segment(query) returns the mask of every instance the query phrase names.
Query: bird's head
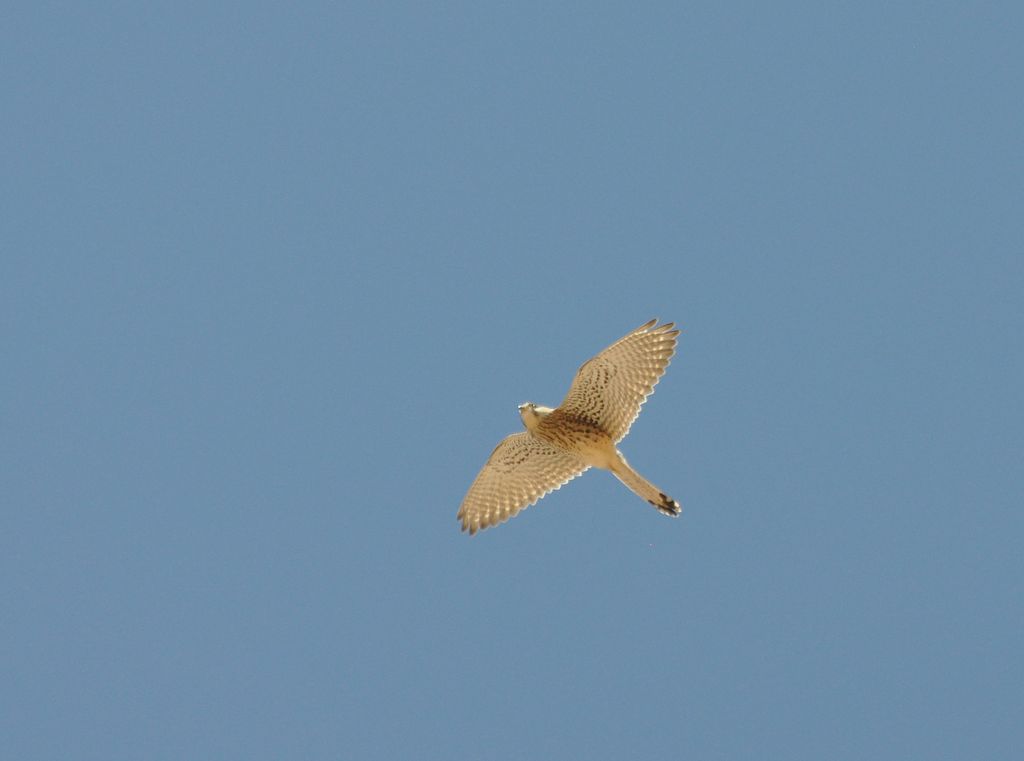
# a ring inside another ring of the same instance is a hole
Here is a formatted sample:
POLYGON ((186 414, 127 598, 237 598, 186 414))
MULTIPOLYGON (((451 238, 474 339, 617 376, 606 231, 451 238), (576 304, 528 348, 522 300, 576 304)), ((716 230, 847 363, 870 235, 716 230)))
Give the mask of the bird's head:
POLYGON ((518 408, 525 427, 531 430, 545 417, 553 411, 551 408, 541 406, 531 402, 522 403, 518 408))

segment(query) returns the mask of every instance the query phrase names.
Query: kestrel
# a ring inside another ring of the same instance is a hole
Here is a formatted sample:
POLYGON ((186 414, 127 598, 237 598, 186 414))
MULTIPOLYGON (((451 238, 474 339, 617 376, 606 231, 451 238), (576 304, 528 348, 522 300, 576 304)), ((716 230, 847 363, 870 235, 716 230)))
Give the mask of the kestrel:
POLYGON ((624 438, 673 357, 679 332, 671 323, 656 326, 657 320, 651 320, 599 353, 581 366, 562 405, 555 409, 528 402, 518 408, 526 430, 506 437, 495 449, 467 492, 457 515, 463 530, 475 534, 478 530, 500 524, 593 466, 609 470, 628 488, 666 515, 677 517, 681 511, 680 504, 635 472, 615 445, 624 438))

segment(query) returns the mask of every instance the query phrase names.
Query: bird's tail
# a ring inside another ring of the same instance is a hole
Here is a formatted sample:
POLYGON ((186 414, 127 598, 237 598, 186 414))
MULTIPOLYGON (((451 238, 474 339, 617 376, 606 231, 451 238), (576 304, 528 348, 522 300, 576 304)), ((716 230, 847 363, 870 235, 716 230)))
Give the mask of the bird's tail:
POLYGON ((648 481, 631 467, 620 452, 618 460, 611 469, 612 473, 631 490, 664 514, 674 517, 678 517, 682 511, 678 502, 664 493, 648 481))

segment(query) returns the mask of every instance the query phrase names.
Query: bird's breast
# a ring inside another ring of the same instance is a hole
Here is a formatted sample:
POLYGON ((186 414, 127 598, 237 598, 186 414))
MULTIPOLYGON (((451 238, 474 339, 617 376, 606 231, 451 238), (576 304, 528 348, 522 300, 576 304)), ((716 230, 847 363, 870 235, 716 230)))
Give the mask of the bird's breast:
POLYGON ((560 414, 556 411, 541 422, 534 431, 535 435, 562 449, 572 453, 593 467, 609 469, 617 456, 614 444, 608 434, 589 421, 560 414))

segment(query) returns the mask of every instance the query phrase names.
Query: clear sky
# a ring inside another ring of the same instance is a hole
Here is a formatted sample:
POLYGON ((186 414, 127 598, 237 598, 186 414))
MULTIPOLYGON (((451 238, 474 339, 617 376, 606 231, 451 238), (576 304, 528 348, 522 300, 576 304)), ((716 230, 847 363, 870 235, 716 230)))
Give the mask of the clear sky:
POLYGON ((0 154, 0 756, 11 759, 808 759, 1011 758, 1024 744, 1021 655, 1024 332, 1024 12, 1020 3, 541 3, 12 3, 2 12, 0 154), (663 517, 604 472, 590 472, 505 524, 470 539, 454 517, 466 489, 498 440, 521 427, 517 403, 558 404, 580 362, 655 315, 683 326, 678 355, 622 447, 634 466, 684 504, 680 520, 663 517))

